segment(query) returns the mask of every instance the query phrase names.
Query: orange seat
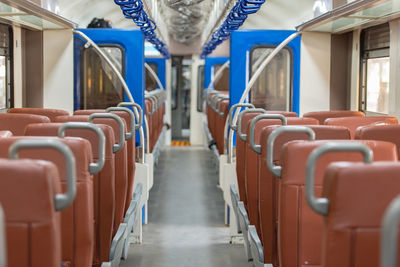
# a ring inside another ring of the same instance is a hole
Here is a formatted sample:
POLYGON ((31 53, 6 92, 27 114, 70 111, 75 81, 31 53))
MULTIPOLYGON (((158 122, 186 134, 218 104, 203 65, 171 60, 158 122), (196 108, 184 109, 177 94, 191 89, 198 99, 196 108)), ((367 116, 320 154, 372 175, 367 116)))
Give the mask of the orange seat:
MULTIPOLYGON (((314 213, 308 205, 305 198, 305 188, 306 161, 313 150, 325 144, 330 141, 293 141, 285 144, 281 157, 282 173, 279 188, 279 208, 278 231, 280 266, 300 266, 307 265, 320 266, 322 263, 322 250, 321 246, 322 242, 323 222, 322 217, 314 213)), ((336 161, 361 161, 362 157, 360 153, 356 152, 335 152, 323 156, 318 162, 315 173, 315 194, 321 197, 323 175, 325 170, 329 163, 336 161)), ((349 142, 362 143, 370 147, 373 153, 373 157, 375 161, 397 161, 397 153, 395 145, 387 142, 377 141, 334 141, 337 142, 349 142)))
POLYGON ((61 186, 57 169, 55 165, 49 162, 25 159, 19 160, 0 159, 0 202, 3 208, 6 222, 7 255, 8 267, 48 267, 61 266, 61 218, 60 213, 55 211, 54 198, 55 195, 61 193, 61 186))
MULTIPOLYGON (((261 155, 258 156, 258 164, 259 168, 258 177, 259 184, 258 191, 259 200, 260 234, 260 238, 263 244, 264 258, 264 263, 271 263, 275 266, 279 265, 277 232, 278 220, 279 180, 269 170, 266 161, 268 148, 267 143, 268 139, 273 132, 281 126, 273 125, 275 126, 267 126, 261 129, 261 135, 260 139, 261 149, 261 155)), ((350 139, 350 133, 347 128, 338 126, 312 125, 307 125, 315 134, 315 140, 346 140, 350 139)), ((283 133, 276 138, 274 143, 273 160, 275 166, 280 166, 280 158, 284 145, 289 142, 295 140, 309 140, 307 133, 283 133)))
POLYGON ((50 120, 50 121, 54 122, 54 121, 57 116, 70 115, 68 111, 57 109, 34 108, 33 108, 12 108, 8 110, 8 113, 13 113, 28 114, 44 116, 48 117, 50 120))
MULTIPOLYGON (((250 126, 252 122, 255 118, 248 120, 248 121, 244 117, 241 122, 247 121, 246 127, 242 127, 242 131, 247 133, 247 138, 245 144, 245 156, 245 178, 244 176, 245 184, 245 191, 247 203, 247 209, 249 217, 250 224, 255 226, 257 230, 259 237, 260 235, 259 210, 259 179, 258 181, 259 173, 259 167, 260 155, 253 150, 250 144, 250 126)), ((276 125, 282 125, 282 121, 278 119, 262 119, 257 122, 255 126, 254 138, 256 146, 261 144, 260 139, 262 129, 267 126, 276 125)), ((297 118, 292 117, 286 118, 287 122, 287 125, 318 125, 318 121, 316 119, 308 118, 297 118)))
POLYGON ((225 130, 225 125, 226 121, 229 111, 229 100, 221 100, 219 104, 221 114, 217 114, 215 118, 216 119, 215 124, 215 141, 216 141, 219 154, 224 154, 225 138, 224 134, 225 130))
POLYGON ((357 128, 362 126, 375 125, 394 125, 398 124, 398 122, 397 118, 393 117, 379 116, 369 116, 365 117, 354 117, 334 118, 326 119, 325 124, 328 125, 344 126, 350 129, 350 131, 352 139, 354 139, 357 128))
POLYGON ((400 155, 400 125, 383 125, 375 126, 377 125, 373 126, 369 126, 359 127, 356 132, 355 137, 355 139, 364 140, 377 140, 391 142, 397 145, 398 154, 400 155))
POLYGON ((335 110, 331 111, 325 111, 309 112, 304 114, 303 117, 309 117, 317 119, 320 123, 321 125, 324 124, 325 120, 330 118, 347 117, 362 117, 366 115, 362 112, 358 111, 342 110, 335 110))
MULTIPOLYGON (((105 262, 109 260, 109 255, 114 224, 115 208, 115 157, 113 153, 114 135, 113 130, 110 126, 102 124, 96 124, 101 129, 105 136, 105 159, 104 166, 101 171, 93 176, 94 194, 94 216, 96 244, 94 249, 93 266, 99 266, 101 262, 105 262)), ((93 158, 96 163, 99 159, 99 137, 93 131, 85 129, 67 129, 65 136, 80 137, 87 140, 91 143, 93 158)), ((63 123, 44 123, 40 124, 31 124, 27 126, 25 133, 28 136, 58 136, 58 132, 63 123)))
MULTIPOLYGON (((127 149, 125 144, 122 149, 115 153, 115 213, 114 224, 113 237, 118 230, 119 225, 123 222, 127 188, 127 149)), ((114 134, 114 139, 116 143, 119 142, 119 133, 120 129, 118 124, 115 120, 107 118, 97 118, 93 120, 93 123, 98 124, 103 124, 112 127, 114 134)), ((60 116, 56 118, 56 122, 89 122, 89 115, 75 115, 73 116, 60 116)), ((122 120, 124 124, 126 123, 122 120)))
POLYGON ((332 163, 327 169, 324 176, 322 197, 329 199, 329 213, 324 218, 322 253, 322 265, 327 267, 334 266, 379 266, 381 231, 381 225, 384 212, 393 199, 398 195, 400 184, 400 167, 399 163, 382 162, 373 164, 357 163, 332 163))
POLYGON ((46 123, 50 122, 50 119, 44 116, 27 114, 9 114, 3 113, 5 114, 0 114, 0 130, 6 130, 10 131, 14 135, 19 136, 23 136, 24 134, 25 129, 28 124, 35 123, 46 123))
POLYGON ((149 131, 149 135, 150 139, 148 140, 149 144, 150 151, 149 151, 151 154, 153 146, 151 137, 153 134, 153 128, 152 117, 150 113, 152 112, 152 103, 149 99, 145 99, 145 115, 147 119, 149 131))
MULTIPOLYGON (((135 132, 134 127, 135 119, 133 119, 133 125, 131 119, 131 118, 129 113, 122 111, 111 111, 120 117, 125 121, 127 132, 132 133, 131 138, 126 141, 127 149, 128 178, 127 183, 127 190, 125 204, 125 208, 124 212, 126 212, 128 209, 132 199, 133 193, 134 180, 136 165, 136 158, 135 151, 136 153, 135 132)), ((90 115, 94 113, 102 113, 106 110, 76 110, 73 115, 90 115)))
MULTIPOLYGON (((93 161, 91 147, 90 143, 86 140, 78 138, 55 138, 69 147, 75 157, 76 167, 76 196, 75 200, 71 206, 61 212, 62 226, 62 260, 74 267, 87 267, 91 265, 94 245, 94 225, 93 221, 94 217, 93 208, 93 178, 89 173, 89 164, 93 161)), ((58 178, 61 183, 63 191, 66 187, 66 165, 65 160, 60 153, 51 149, 36 149, 30 149, 22 150, 19 154, 21 158, 27 158, 45 160, 52 162, 57 166, 60 175, 58 178)), ((33 140, 44 139, 40 137, 18 137, 0 138, 0 158, 8 158, 8 153, 9 147, 17 141, 26 139, 33 140)), ((51 249, 44 251, 47 255, 51 249)))

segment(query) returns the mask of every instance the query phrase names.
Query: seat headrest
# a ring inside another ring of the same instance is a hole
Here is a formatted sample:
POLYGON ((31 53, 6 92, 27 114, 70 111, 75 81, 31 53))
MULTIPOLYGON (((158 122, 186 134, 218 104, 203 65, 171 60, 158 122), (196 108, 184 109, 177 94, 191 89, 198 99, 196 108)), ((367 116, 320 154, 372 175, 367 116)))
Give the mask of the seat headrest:
MULTIPOLYGON (((68 146, 74 155, 76 164, 77 182, 88 178, 83 174, 89 172, 89 163, 93 162, 92 152, 90 143, 86 140, 81 138, 72 138, 74 137, 61 138, 53 137, 56 138, 68 146)), ((52 149, 45 148, 43 149, 23 149, 19 154, 21 158, 37 159, 42 160, 46 160, 54 163, 58 168, 59 173, 62 181, 65 182, 66 180, 66 169, 65 160, 63 156, 58 152, 52 149)), ((18 137, 0 138, 0 158, 8 158, 8 151, 10 146, 14 143, 19 140, 26 139, 42 139, 44 137, 20 136, 18 137)))
POLYGON ((50 119, 47 117, 38 115, 24 114, 4 113, 0 114, 0 130, 6 130, 11 131, 13 135, 20 136, 24 135, 24 132, 27 125, 33 123, 49 123, 50 119))
POLYGON ((268 114, 280 114, 286 117, 298 117, 297 113, 293 112, 285 111, 269 111, 271 110, 265 112, 268 114))
POLYGON ((331 125, 344 126, 350 129, 351 136, 354 139, 356 132, 357 128, 362 126, 375 125, 394 125, 398 124, 398 121, 396 117, 380 116, 368 116, 364 117, 353 117, 333 118, 327 119, 325 122, 326 125, 331 125))
MULTIPOLYGON (((113 130, 115 143, 117 143, 119 139, 119 126, 117 122, 113 119, 105 118, 97 118, 92 121, 96 124, 102 124, 110 126, 113 130)), ((60 116, 56 118, 56 122, 88 122, 89 118, 89 115, 74 115, 72 116, 60 116)), ((122 122, 123 120, 125 127, 126 125, 123 119, 122 122)))
MULTIPOLYGON (((57 137, 59 128, 65 123, 40 123, 38 124, 31 124, 26 127, 25 134, 27 136, 52 136, 57 137)), ((80 137, 89 141, 91 144, 94 159, 98 159, 98 136, 94 132, 90 130, 80 129, 67 129, 65 135, 65 136, 76 137, 80 137)), ((102 124, 96 124, 103 132, 105 136, 106 142, 105 158, 112 158, 113 152, 113 144, 115 143, 113 130, 110 126, 102 124)))
POLYGON ((60 116, 66 115, 70 115, 68 111, 57 109, 53 109, 35 108, 12 108, 8 110, 8 113, 13 113, 28 114, 39 115, 48 117, 51 121, 54 121, 55 117, 60 116))
POLYGON ((46 161, 26 159, 13 160, 5 159, 0 159, 0 202, 3 207, 7 221, 42 222, 51 217, 55 210, 54 203, 54 195, 61 193, 61 184, 59 180, 59 174, 57 168, 53 163, 46 161))
POLYGON ((303 117, 311 117, 316 119, 319 120, 320 124, 324 124, 325 120, 329 118, 344 117, 365 116, 365 114, 364 113, 359 111, 341 110, 335 110, 331 111, 325 111, 309 112, 304 114, 303 117))
POLYGON ((392 200, 398 195, 400 186, 400 164, 392 162, 375 162, 371 164, 359 163, 351 163, 337 162, 329 165, 325 173, 323 185, 323 196, 328 198, 335 205, 330 205, 329 212, 333 212, 335 215, 330 223, 339 224, 341 228, 357 226, 357 228, 372 227, 380 228, 384 212, 392 200))
MULTIPOLYGON (((316 140, 350 140, 350 132, 348 128, 341 126, 314 125, 313 125, 306 125, 314 131, 316 140)), ((285 144, 291 141, 298 140, 309 140, 308 134, 302 133, 284 133, 277 137, 274 144, 274 161, 279 161, 283 148, 285 144)), ((262 151, 263 155, 266 155, 268 138, 274 130, 278 129, 281 126, 275 125, 274 126, 270 126, 262 128, 261 139, 262 151)))
MULTIPOLYGON (((281 180, 286 184, 305 185, 305 170, 307 161, 310 154, 315 148, 332 141, 326 140, 320 141, 293 141, 284 145, 280 160, 282 167, 282 177, 286 178, 281 180)), ((335 142, 355 142, 362 143, 370 147, 373 152, 373 161, 398 161, 397 151, 395 145, 388 142, 364 140, 335 140, 335 142)), ((316 185, 322 185, 323 175, 328 164, 333 161, 339 161, 362 162, 362 155, 358 152, 336 152, 334 153, 329 153, 321 157, 318 162, 316 169, 315 182, 316 185)))

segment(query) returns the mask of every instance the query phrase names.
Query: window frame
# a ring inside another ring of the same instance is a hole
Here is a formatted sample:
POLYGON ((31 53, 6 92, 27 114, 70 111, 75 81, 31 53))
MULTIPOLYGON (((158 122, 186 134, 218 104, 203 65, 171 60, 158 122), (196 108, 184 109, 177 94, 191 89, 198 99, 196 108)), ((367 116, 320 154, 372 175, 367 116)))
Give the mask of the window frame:
MULTIPOLYGON (((285 50, 289 52, 291 62, 290 67, 290 79, 289 98, 289 107, 287 111, 293 111, 293 101, 294 77, 294 56, 293 52, 291 48, 287 46, 281 50, 285 50)), ((249 52, 250 57, 249 58, 249 64, 248 68, 249 74, 249 79, 251 79, 252 75, 253 75, 252 70, 253 55, 254 50, 261 48, 274 49, 278 46, 268 45, 254 45, 249 52)), ((250 91, 249 98, 249 103, 252 103, 252 91, 250 91)))
POLYGON ((359 75, 360 79, 359 84, 359 95, 358 104, 359 110, 366 114, 385 115, 390 115, 390 102, 388 113, 384 113, 373 111, 368 111, 367 102, 367 95, 368 65, 368 59, 389 58, 389 65, 390 63, 389 72, 389 91, 388 95, 390 99, 391 84, 390 86, 392 63, 390 53, 390 41, 388 47, 384 47, 370 50, 364 50, 365 35, 368 30, 372 30, 377 28, 382 27, 388 26, 389 34, 391 39, 391 28, 389 23, 385 23, 367 28, 361 30, 360 35, 360 60, 359 75))
MULTIPOLYGON (((81 93, 80 91, 81 99, 80 108, 83 109, 85 108, 85 97, 86 93, 85 92, 86 86, 85 82, 86 80, 85 59, 85 53, 92 48, 87 48, 83 47, 81 50, 80 56, 82 60, 80 68, 81 76, 82 78, 80 83, 81 93)), ((118 48, 121 52, 121 60, 122 58, 121 67, 121 74, 124 79, 125 79, 126 56, 126 52, 123 46, 122 46, 118 44, 112 44, 105 43, 101 44, 97 44, 100 49, 105 48, 118 48)), ((125 92, 123 87, 121 83, 122 103, 124 100, 125 96, 125 92)), ((100 59, 101 60, 103 60, 96 50, 94 50, 97 55, 100 59)))
POLYGON ((14 107, 14 55, 13 51, 14 47, 13 48, 14 41, 13 34, 13 30, 12 26, 8 24, 0 23, 0 27, 4 27, 8 29, 8 37, 9 41, 8 43, 8 47, 0 47, 0 51, 4 51, 4 53, 0 53, 0 56, 4 56, 6 60, 6 78, 5 82, 6 90, 6 95, 5 108, 0 108, 0 112, 5 112, 9 109, 14 107))

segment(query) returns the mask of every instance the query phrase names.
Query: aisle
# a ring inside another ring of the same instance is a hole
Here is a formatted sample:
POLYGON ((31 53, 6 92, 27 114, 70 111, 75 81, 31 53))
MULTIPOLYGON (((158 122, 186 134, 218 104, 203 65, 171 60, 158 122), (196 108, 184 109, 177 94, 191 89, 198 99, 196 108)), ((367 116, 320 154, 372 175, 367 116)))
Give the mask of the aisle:
POLYGON ((121 263, 121 267, 134 266, 159 267, 202 266, 249 266, 245 258, 243 246, 239 245, 229 245, 229 238, 228 229, 224 224, 224 203, 221 191, 217 187, 218 176, 215 169, 211 164, 211 152, 202 149, 184 148, 170 148, 162 152, 159 163, 155 172, 155 183, 150 193, 149 208, 149 224, 144 227, 144 244, 131 246, 129 260, 121 263))

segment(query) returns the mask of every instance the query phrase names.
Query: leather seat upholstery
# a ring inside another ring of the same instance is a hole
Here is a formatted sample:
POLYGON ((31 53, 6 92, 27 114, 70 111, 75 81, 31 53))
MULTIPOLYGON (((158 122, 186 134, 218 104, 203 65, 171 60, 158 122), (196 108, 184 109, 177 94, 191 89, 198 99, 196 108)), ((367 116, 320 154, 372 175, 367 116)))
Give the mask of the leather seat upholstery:
MULTIPOLYGON (((247 204, 247 209, 249 217, 250 224, 255 226, 257 230, 259 236, 261 236, 260 231, 259 208, 259 163, 261 155, 257 154, 250 146, 249 138, 247 138, 246 142, 245 177, 245 184, 247 204)), ((255 145, 261 145, 260 139, 262 130, 265 127, 273 125, 282 125, 281 121, 276 119, 261 119, 256 123, 255 128, 255 145)), ((298 118, 292 117, 287 119, 287 125, 318 125, 318 121, 316 119, 308 118, 298 118)), ((251 135, 250 134, 249 130, 252 120, 248 120, 246 128, 247 136, 251 135)))
POLYGON ((33 108, 12 108, 8 110, 8 113, 13 113, 28 114, 44 116, 48 117, 50 120, 50 121, 54 122, 54 121, 57 116, 70 115, 68 111, 57 109, 34 108, 33 108))
MULTIPOLYGON (((305 195, 305 184, 306 162, 311 152, 316 148, 328 142, 329 141, 292 141, 285 145, 281 156, 282 174, 279 187, 279 207, 278 232, 280 263, 281 266, 301 266, 305 265, 320 266, 322 263, 322 251, 323 221, 322 217, 313 212, 306 202, 305 195)), ((360 153, 352 152, 338 152, 334 153, 329 153, 321 157, 316 165, 315 178, 315 193, 318 198, 322 193, 322 184, 324 172, 329 164, 335 161, 339 161, 362 162, 362 157, 360 153)), ((373 152, 374 161, 397 161, 397 153, 395 145, 389 142, 375 141, 363 141, 335 141, 338 142, 360 142, 370 147, 373 152)))
POLYGON ((354 139, 357 128, 362 126, 375 125, 397 125, 398 121, 396 117, 376 116, 367 116, 365 117, 355 117, 335 118, 327 119, 325 122, 326 125, 329 125, 344 126, 350 129, 350 131, 352 139, 354 139))
MULTIPOLYGON (((125 203, 125 208, 124 212, 126 212, 128 209, 132 199, 133 193, 134 180, 136 165, 136 156, 135 154, 136 150, 135 135, 135 131, 133 131, 133 137, 126 141, 127 151, 128 176, 127 185, 127 193, 125 203)), ((132 128, 130 115, 126 112, 122 111, 111 111, 115 114, 122 118, 125 122, 126 126, 126 132, 130 132, 132 128)), ((78 110, 74 112, 74 115, 90 115, 94 113, 99 113, 106 112, 103 110, 78 110)))
POLYGON ((6 222, 7 252, 8 267, 52 267, 61 265, 61 217, 60 212, 55 212, 54 199, 55 195, 61 193, 61 186, 58 173, 57 168, 54 164, 46 161, 41 161, 25 159, 16 160, 0 159, 0 202, 4 211, 6 222))
POLYGON ((356 132, 355 137, 355 139, 362 140, 377 140, 391 142, 397 145, 398 154, 400 155, 400 125, 380 125, 378 126, 369 126, 359 127, 356 132))
POLYGON ((398 195, 400 186, 400 167, 399 163, 382 162, 369 164, 359 163, 333 163, 329 165, 325 173, 323 184, 323 191, 322 196, 329 199, 329 212, 324 218, 322 254, 322 263, 324 267, 343 266, 380 266, 379 260, 380 256, 381 225, 383 216, 386 209, 394 198, 398 195))
MULTIPOLYGON (((76 197, 72 205, 61 212, 62 246, 62 260, 67 263, 72 267, 89 267, 92 263, 94 243, 94 233, 93 192, 93 178, 89 173, 89 164, 93 162, 90 142, 80 138, 68 138, 57 138, 71 149, 76 161, 76 191, 77 189, 76 197)), ((66 188, 66 169, 65 160, 60 153, 51 149, 28 149, 21 150, 19 154, 20 158, 25 158, 45 160, 52 162, 57 166, 59 175, 58 179, 61 183, 63 192, 66 188)), ((8 151, 10 146, 15 142, 22 139, 39 139, 43 137, 18 137, 0 138, 0 158, 8 158, 8 151)), ((48 253, 53 250, 49 250, 45 252, 48 253)))
POLYGON ((229 111, 229 100, 222 100, 220 104, 220 112, 223 113, 223 116, 219 115, 221 114, 216 114, 215 131, 215 141, 216 141, 219 154, 224 154, 224 149, 225 135, 224 137, 225 125, 226 121, 229 111))
POLYGON ((309 112, 304 114, 303 117, 310 117, 319 120, 320 124, 324 124, 325 120, 330 118, 349 117, 364 117, 365 115, 364 113, 360 111, 340 110, 334 110, 332 111, 323 111, 309 112))
MULTIPOLYGON (((99 266, 101 262, 105 262, 109 260, 109 255, 114 224, 115 208, 115 157, 113 153, 114 135, 113 130, 110 126, 102 124, 97 124, 104 134, 106 142, 105 153, 105 160, 103 169, 98 173, 93 176, 94 218, 96 243, 95 245, 93 259, 93 266, 99 266)), ((27 126, 25 133, 28 136, 58 136, 58 130, 64 123, 47 123, 43 124, 31 124, 27 126)), ((89 141, 92 147, 93 159, 96 163, 99 159, 98 148, 98 137, 93 131, 82 129, 67 129, 64 136, 76 137, 80 137, 89 141)))
MULTIPOLYGON (((275 126, 267 126, 261 129, 261 154, 258 158, 259 170, 258 177, 259 185, 258 190, 259 202, 260 230, 261 234, 259 235, 263 245, 264 253, 264 259, 265 263, 271 263, 275 266, 279 266, 277 231, 278 223, 279 180, 269 171, 266 163, 267 153, 267 141, 272 132, 281 126, 273 125, 275 126)), ((316 140, 350 140, 350 132, 346 127, 318 125, 307 125, 314 131, 316 140)), ((274 143, 274 149, 273 156, 274 164, 278 166, 280 165, 280 158, 284 145, 290 141, 299 140, 308 140, 309 138, 307 134, 303 133, 284 133, 277 137, 274 143)))
MULTIPOLYGON (((119 225, 123 222, 125 205, 127 190, 127 177, 128 173, 127 166, 127 149, 125 144, 123 149, 115 154, 115 213, 113 235, 114 236, 118 229, 119 225)), ((115 120, 106 118, 97 118, 92 121, 96 124, 103 124, 112 127, 114 135, 114 139, 117 144, 119 137, 119 128, 118 124, 115 120)), ((56 122, 88 122, 90 116, 86 115, 75 115, 73 116, 60 116, 56 118, 56 122)))
POLYGON ((24 114, 17 114, 4 113, 0 114, 0 130, 6 130, 11 131, 13 135, 18 136, 23 136, 24 134, 25 129, 28 124, 35 123, 49 123, 50 119, 47 117, 38 115, 24 114))

